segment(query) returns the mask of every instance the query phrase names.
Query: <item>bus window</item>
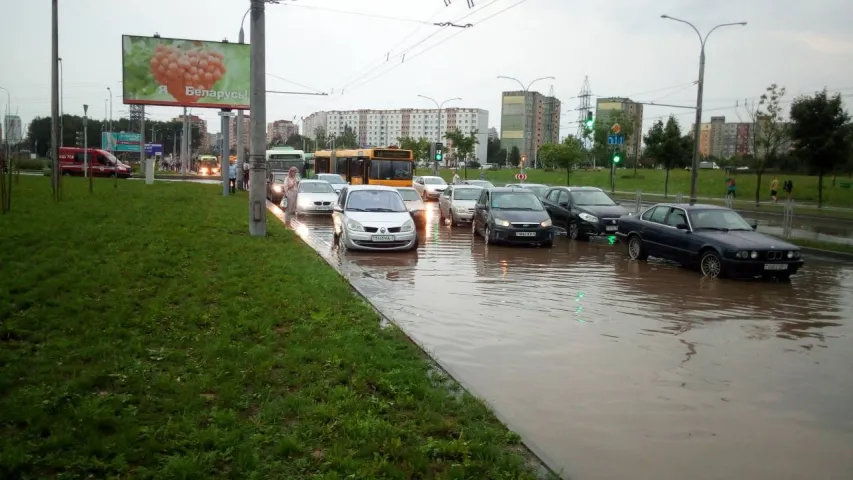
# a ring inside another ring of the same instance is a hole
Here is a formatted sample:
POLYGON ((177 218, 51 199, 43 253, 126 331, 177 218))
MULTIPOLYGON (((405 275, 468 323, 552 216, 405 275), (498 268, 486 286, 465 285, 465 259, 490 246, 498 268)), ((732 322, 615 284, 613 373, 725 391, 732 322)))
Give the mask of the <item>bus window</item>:
POLYGON ((369 179, 382 180, 411 180, 413 173, 412 169, 413 163, 411 160, 377 160, 375 159, 370 161, 369 179))
POLYGON ((357 157, 352 159, 351 158, 350 167, 350 174, 355 177, 364 177, 364 171, 365 159, 361 157, 357 157))
POLYGON ((336 160, 336 166, 337 170, 336 173, 340 174, 344 178, 348 178, 348 171, 347 166, 348 160, 347 158, 337 157, 336 160))
POLYGON ((330 168, 330 158, 322 157, 324 158, 318 157, 314 157, 314 174, 325 173, 331 173, 330 168))

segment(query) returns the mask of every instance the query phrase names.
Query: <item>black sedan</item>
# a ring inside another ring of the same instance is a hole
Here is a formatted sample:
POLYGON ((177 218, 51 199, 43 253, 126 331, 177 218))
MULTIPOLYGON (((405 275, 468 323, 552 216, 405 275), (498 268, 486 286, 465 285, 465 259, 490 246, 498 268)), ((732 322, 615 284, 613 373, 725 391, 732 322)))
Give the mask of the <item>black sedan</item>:
POLYGON ((637 216, 622 216, 618 223, 617 237, 627 245, 629 257, 636 260, 644 260, 649 256, 671 260, 687 266, 697 266, 706 277, 757 277, 787 279, 798 271, 804 264, 798 247, 771 236, 755 232, 753 227, 736 212, 727 208, 709 205, 658 204, 647 209, 637 216))
POLYGON ((473 222, 473 235, 481 234, 487 243, 528 244, 550 247, 553 245, 553 232, 551 220, 538 197, 530 189, 514 188, 492 188, 483 190, 475 206, 473 222))
POLYGON ((554 187, 547 191, 543 199, 543 203, 554 225, 565 230, 568 237, 574 240, 587 240, 590 236, 613 235, 617 232, 618 219, 625 215, 630 215, 629 211, 613 200, 601 189, 593 187, 554 187))

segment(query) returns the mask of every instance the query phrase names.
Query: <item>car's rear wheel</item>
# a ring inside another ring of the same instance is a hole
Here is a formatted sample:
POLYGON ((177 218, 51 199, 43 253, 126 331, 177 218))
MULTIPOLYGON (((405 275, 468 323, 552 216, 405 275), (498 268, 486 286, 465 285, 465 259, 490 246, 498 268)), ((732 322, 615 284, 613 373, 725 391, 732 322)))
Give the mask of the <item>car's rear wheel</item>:
POLYGON ((717 278, 722 276, 723 270, 722 262, 720 256, 715 252, 711 250, 703 252, 700 259, 700 271, 705 277, 712 278, 717 278))
POLYGON ((646 260, 648 256, 643 246, 642 241, 640 237, 636 235, 631 235, 628 241, 628 251, 629 257, 633 260, 646 260))
POLYGON ((589 239, 581 233, 579 226, 576 222, 568 221, 566 227, 567 237, 572 240, 583 241, 589 239))

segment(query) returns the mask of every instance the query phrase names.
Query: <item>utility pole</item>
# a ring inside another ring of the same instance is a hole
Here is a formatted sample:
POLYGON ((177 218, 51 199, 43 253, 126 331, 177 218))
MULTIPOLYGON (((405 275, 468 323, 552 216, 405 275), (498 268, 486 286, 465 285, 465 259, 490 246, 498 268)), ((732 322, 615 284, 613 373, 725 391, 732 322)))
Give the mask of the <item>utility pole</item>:
POLYGON ((88 105, 84 104, 83 131, 84 164, 84 176, 88 177, 89 181, 89 188, 90 194, 93 193, 93 187, 92 174, 91 169, 93 167, 89 158, 88 147, 87 117, 88 105))
POLYGON ((249 231, 251 236, 266 236, 265 179, 265 134, 266 112, 265 57, 265 9, 264 0, 251 0, 251 48, 250 64, 251 80, 250 84, 251 138, 251 159, 249 207, 249 231))
MULTIPOLYGON (((139 122, 140 134, 140 156, 142 171, 147 174, 147 165, 145 151, 145 109, 144 105, 140 105, 140 118, 139 122)), ((117 171, 116 176, 117 178, 117 171)))
POLYGON ((181 145, 180 162, 181 168, 181 172, 185 174, 188 173, 187 143, 187 107, 184 107, 183 110, 182 122, 181 145))
POLYGON ((229 183, 230 177, 230 150, 229 125, 231 116, 231 109, 222 109, 219 114, 221 118, 222 144, 222 153, 220 163, 220 171, 223 188, 223 196, 230 196, 230 187, 229 183))
MULTIPOLYGON (((244 145, 244 113, 241 108, 237 113, 236 137, 237 173, 240 181, 235 182, 237 190, 242 190, 243 166, 245 160, 244 155, 245 146, 244 145)), ((238 40, 239 44, 244 44, 244 31, 242 21, 238 40)), ((243 18, 245 21, 245 14, 243 18)))
POLYGON ((52 38, 51 97, 51 114, 52 118, 51 129, 51 145, 50 154, 52 165, 52 173, 51 178, 54 200, 59 201, 61 197, 59 181, 60 177, 59 172, 59 94, 58 67, 58 0, 52 0, 52 38))

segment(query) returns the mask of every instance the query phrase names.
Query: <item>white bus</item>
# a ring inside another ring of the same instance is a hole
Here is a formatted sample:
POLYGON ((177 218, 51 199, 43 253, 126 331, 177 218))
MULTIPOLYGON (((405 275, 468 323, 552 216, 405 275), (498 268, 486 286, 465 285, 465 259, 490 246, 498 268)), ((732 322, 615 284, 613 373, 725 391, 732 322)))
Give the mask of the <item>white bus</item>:
POLYGON ((292 167, 296 167, 301 178, 307 177, 307 163, 304 151, 295 149, 288 147, 276 147, 270 150, 266 150, 266 164, 268 173, 275 172, 287 171, 292 167))

